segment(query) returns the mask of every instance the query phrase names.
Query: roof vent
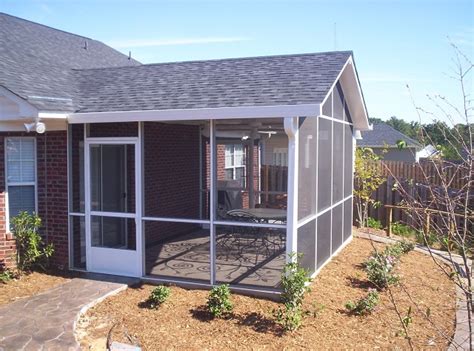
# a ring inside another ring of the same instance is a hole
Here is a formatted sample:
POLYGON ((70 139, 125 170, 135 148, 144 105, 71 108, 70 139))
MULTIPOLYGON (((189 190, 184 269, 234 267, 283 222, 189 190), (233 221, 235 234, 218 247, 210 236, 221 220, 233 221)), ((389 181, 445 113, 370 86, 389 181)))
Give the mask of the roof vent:
POLYGON ((128 61, 129 60, 131 60, 132 56, 131 55, 131 51, 129 51, 128 61))
POLYGON ((88 50, 88 44, 87 40, 85 41, 84 42, 84 49, 87 50, 88 50))

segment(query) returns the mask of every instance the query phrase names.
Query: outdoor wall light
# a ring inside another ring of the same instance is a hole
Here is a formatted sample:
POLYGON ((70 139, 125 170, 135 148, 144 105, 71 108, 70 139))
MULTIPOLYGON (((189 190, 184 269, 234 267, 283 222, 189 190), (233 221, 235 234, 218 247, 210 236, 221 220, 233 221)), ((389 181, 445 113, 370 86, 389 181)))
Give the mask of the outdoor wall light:
POLYGON ((30 123, 25 123, 24 126, 26 130, 28 133, 34 130, 39 134, 41 134, 45 133, 46 129, 46 125, 38 120, 37 121, 30 123))

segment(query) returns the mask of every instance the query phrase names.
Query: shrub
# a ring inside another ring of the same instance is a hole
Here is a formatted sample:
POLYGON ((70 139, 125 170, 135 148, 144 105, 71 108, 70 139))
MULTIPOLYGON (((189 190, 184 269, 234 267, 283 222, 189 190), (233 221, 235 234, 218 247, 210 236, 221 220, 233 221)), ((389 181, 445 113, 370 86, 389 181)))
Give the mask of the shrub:
POLYGON ((400 222, 395 222, 391 224, 392 234, 393 232, 396 236, 397 235, 405 237, 416 237, 416 230, 409 226, 400 222))
POLYGON ((157 308, 166 301, 169 297, 171 292, 171 288, 161 285, 153 289, 147 301, 149 306, 152 308, 157 308))
POLYGON ((388 246, 384 249, 384 255, 389 256, 393 256, 397 258, 397 259, 401 257, 402 255, 407 253, 413 250, 414 248, 414 244, 410 242, 406 241, 400 241, 396 243, 388 246))
POLYGON ((347 302, 345 306, 350 312, 356 315, 366 315, 372 313, 376 307, 379 301, 379 295, 376 289, 369 289, 368 293, 365 297, 360 299, 355 303, 351 301, 347 302))
POLYGON ((15 237, 17 252, 17 266, 20 271, 28 271, 37 267, 44 269, 48 258, 51 257, 54 252, 53 244, 45 245, 41 237, 38 232, 38 230, 41 225, 41 219, 35 214, 30 214, 24 211, 17 216, 12 218, 11 222, 12 226, 12 231, 15 237))
POLYGON ((207 307, 212 316, 218 318, 223 316, 229 313, 233 310, 233 306, 230 297, 231 294, 228 283, 215 287, 210 291, 209 296, 207 302, 207 307))
POLYGON ((289 255, 290 261, 285 266, 283 270, 281 282, 283 290, 282 297, 282 301, 284 304, 284 309, 280 308, 273 312, 276 318, 278 323, 281 324, 286 331, 294 331, 301 325, 303 312, 302 309, 302 305, 305 294, 310 291, 309 283, 311 282, 308 271, 301 267, 300 263, 294 258, 301 258, 302 255, 297 255, 293 253, 289 255))
POLYGON ((426 245, 431 246, 437 242, 439 242, 442 248, 443 246, 443 240, 438 240, 437 235, 431 232, 425 235, 422 231, 416 231, 415 234, 415 238, 417 243, 421 245, 426 246, 426 245), (426 243, 425 241, 426 238, 426 243))
POLYGON ((382 229, 383 227, 380 220, 375 219, 371 217, 368 217, 367 220, 367 227, 377 229, 382 229))
POLYGON ((0 283, 6 283, 14 278, 15 276, 13 272, 9 270, 5 269, 5 270, 0 271, 0 283))
POLYGON ((384 289, 388 287, 388 285, 397 283, 399 279, 393 272, 394 265, 396 261, 396 257, 391 255, 387 255, 382 253, 376 253, 368 259, 365 263, 365 268, 369 281, 373 283, 376 287, 380 289, 384 289))

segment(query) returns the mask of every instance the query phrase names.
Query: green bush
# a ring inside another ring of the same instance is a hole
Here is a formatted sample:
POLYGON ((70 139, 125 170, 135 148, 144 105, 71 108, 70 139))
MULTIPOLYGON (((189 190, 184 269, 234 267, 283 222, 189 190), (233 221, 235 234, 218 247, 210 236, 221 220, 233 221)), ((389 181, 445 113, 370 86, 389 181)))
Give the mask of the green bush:
POLYGON ((4 269, 0 271, 0 283, 6 283, 14 278, 15 276, 13 272, 7 269, 4 269))
POLYGON ((397 258, 397 259, 401 257, 402 255, 407 253, 413 250, 414 248, 414 244, 410 242, 406 241, 400 241, 396 243, 388 246, 383 251, 384 255, 389 256, 393 256, 397 258))
POLYGON ((415 238, 416 236, 417 231, 415 230, 411 227, 403 223, 399 222, 395 222, 391 224, 392 233, 399 236, 415 238))
POLYGON ((399 279, 393 272, 393 270, 396 260, 395 256, 389 255, 382 253, 376 253, 367 260, 364 264, 368 279, 371 282, 379 289, 385 289, 389 285, 397 283, 399 279))
POLYGON ((379 293, 374 289, 369 289, 368 293, 365 297, 360 299, 355 303, 351 301, 347 302, 345 306, 349 311, 351 313, 357 315, 366 315, 372 313, 376 307, 379 302, 379 293))
POLYGON ((371 217, 368 217, 367 220, 367 227, 377 229, 382 229, 383 227, 380 220, 375 219, 371 217))
POLYGON ((163 285, 160 285, 153 289, 147 301, 149 306, 152 308, 157 308, 166 301, 169 297, 171 293, 171 289, 170 288, 163 285))
POLYGON ((207 302, 207 307, 212 316, 219 318, 233 311, 233 306, 230 298, 231 294, 228 283, 215 287, 210 291, 209 296, 207 302))
POLYGON ((278 323, 281 324, 286 331, 294 331, 301 325, 303 316, 302 305, 305 294, 310 291, 309 283, 311 282, 308 271, 302 267, 296 258, 301 258, 302 255, 297 255, 293 253, 289 255, 290 260, 285 266, 283 270, 281 282, 283 291, 282 296, 282 301, 284 305, 284 309, 280 308, 273 312, 278 323))
POLYGON ((30 214, 24 211, 17 216, 11 219, 12 229, 15 238, 17 250, 17 268, 21 271, 28 271, 38 267, 44 269, 47 262, 48 258, 52 256, 54 252, 53 244, 45 245, 41 237, 38 232, 38 230, 41 225, 41 219, 35 214, 30 214))
POLYGON ((443 246, 443 240, 438 240, 436 234, 430 232, 425 236, 422 231, 418 231, 416 232, 415 233, 415 239, 417 243, 421 245, 426 246, 426 245, 431 246, 437 242, 439 242, 442 248, 443 246), (425 239, 426 237, 426 241, 425 243, 425 239))

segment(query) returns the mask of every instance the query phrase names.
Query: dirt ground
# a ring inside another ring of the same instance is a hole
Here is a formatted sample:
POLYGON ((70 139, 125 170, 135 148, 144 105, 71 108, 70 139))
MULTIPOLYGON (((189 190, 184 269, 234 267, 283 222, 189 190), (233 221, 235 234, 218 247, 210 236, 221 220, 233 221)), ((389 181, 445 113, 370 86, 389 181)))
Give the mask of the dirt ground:
POLYGON ((13 302, 19 299, 35 295, 68 281, 68 278, 60 275, 49 273, 32 272, 31 274, 23 275, 18 279, 13 279, 5 283, 0 283, 0 305, 9 304, 7 303, 13 302))
MULTIPOLYGON (((174 287, 168 301, 157 310, 148 309, 142 306, 154 286, 144 285, 129 289, 104 301, 87 312, 78 323, 77 336, 84 349, 104 350, 108 334, 111 340, 138 344, 145 350, 225 350, 339 349, 408 349, 407 339, 402 335, 402 326, 386 291, 381 293, 381 301, 372 315, 359 317, 347 314, 344 305, 349 300, 356 300, 365 295, 369 285, 361 264, 372 252, 371 241, 355 238, 352 242, 320 272, 312 285, 312 290, 305 299, 305 308, 308 312, 300 330, 286 335, 274 321, 272 310, 278 306, 276 302, 237 295, 233 295, 234 313, 228 320, 210 320, 203 310, 207 295, 206 291, 190 290, 174 287)), ((402 257, 396 269, 403 284, 392 288, 394 298, 401 314, 406 315, 408 308, 412 308, 412 323, 408 326, 409 334, 416 349, 446 349, 449 337, 454 334, 455 320, 455 288, 428 256, 414 251, 402 257), (428 311, 430 321, 425 317, 428 311)))

